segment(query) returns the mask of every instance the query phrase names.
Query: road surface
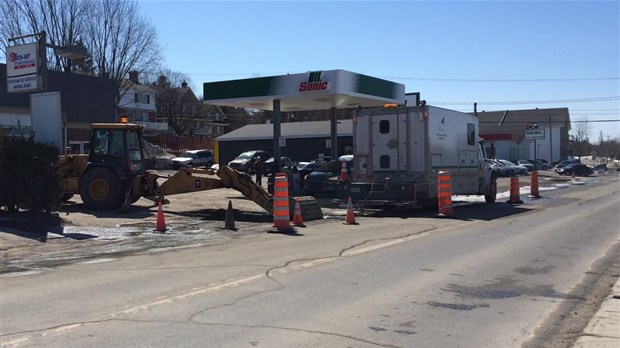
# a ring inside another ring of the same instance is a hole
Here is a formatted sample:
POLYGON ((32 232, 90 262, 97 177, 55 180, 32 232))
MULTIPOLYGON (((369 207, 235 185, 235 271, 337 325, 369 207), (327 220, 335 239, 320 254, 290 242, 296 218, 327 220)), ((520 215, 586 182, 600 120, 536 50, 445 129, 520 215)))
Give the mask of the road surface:
POLYGON ((619 188, 617 178, 605 177, 590 179, 585 184, 542 193, 543 198, 515 206, 503 203, 492 205, 479 204, 456 206, 454 218, 437 218, 433 216, 357 217, 358 225, 343 225, 341 220, 327 220, 299 230, 297 235, 262 233, 214 244, 115 258, 102 258, 31 273, 5 274, 1 279, 1 347, 80 347, 105 346, 160 347, 169 346, 220 347, 570 347, 620 275, 619 188))

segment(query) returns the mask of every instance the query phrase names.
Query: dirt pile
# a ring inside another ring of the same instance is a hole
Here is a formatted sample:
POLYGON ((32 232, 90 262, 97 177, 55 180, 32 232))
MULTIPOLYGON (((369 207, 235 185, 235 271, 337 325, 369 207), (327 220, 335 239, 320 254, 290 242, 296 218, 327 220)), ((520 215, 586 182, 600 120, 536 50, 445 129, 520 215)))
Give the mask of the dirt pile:
POLYGON ((144 155, 147 165, 147 169, 165 169, 169 168, 169 161, 176 156, 168 153, 159 146, 148 142, 148 141, 143 140, 143 147, 144 155))

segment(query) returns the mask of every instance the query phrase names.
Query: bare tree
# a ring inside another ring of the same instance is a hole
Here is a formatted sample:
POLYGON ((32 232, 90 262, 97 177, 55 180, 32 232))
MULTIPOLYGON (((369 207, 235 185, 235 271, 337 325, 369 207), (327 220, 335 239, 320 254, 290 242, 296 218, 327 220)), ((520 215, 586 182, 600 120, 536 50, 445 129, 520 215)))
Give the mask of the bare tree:
POLYGON ((48 67, 53 70, 91 73, 98 76, 112 78, 116 83, 117 104, 125 90, 122 80, 128 76, 129 71, 135 70, 142 74, 157 68, 160 57, 157 30, 144 16, 139 15, 139 7, 135 0, 3 0, 0 4, 0 37, 3 53, 9 38, 39 33, 45 30, 48 44, 58 46, 81 45, 89 51, 90 57, 76 64, 58 56, 53 51, 48 50, 48 67))
MULTIPOLYGON (((83 45, 83 34, 91 19, 86 15, 91 12, 95 3, 91 0, 33 0, 29 1, 15 0, 4 0, 0 5, 0 40, 2 52, 6 54, 5 48, 10 44, 20 44, 34 41, 34 39, 22 39, 9 44, 9 39, 33 34, 46 33, 46 44, 57 46, 83 45)), ((48 69, 68 72, 72 70, 72 62, 57 55, 54 50, 46 50, 48 69)), ((79 61, 77 66, 85 63, 79 61)))
POLYGON ((589 122, 587 117, 581 119, 574 122, 572 129, 574 134, 574 137, 576 141, 585 141, 589 139, 589 134, 591 131, 591 125, 589 122))
POLYGON ((588 155, 589 141, 589 134, 591 131, 591 125, 589 122, 587 116, 573 123, 573 126, 571 130, 573 139, 573 148, 576 155, 580 156, 584 156, 588 155))
POLYGON ((102 0, 97 2, 91 15, 92 20, 85 33, 85 44, 90 50, 94 69, 99 76, 111 78, 115 80, 117 88, 117 102, 124 93, 122 79, 126 78, 130 71, 135 70, 142 74, 157 68, 160 57, 160 53, 156 28, 143 17, 138 14, 138 5, 135 1, 102 0))
POLYGON ((174 88, 181 87, 182 83, 186 83, 190 86, 192 86, 192 81, 190 77, 185 73, 174 71, 167 68, 161 68, 158 70, 154 70, 150 71, 145 74, 145 80, 147 84, 154 86, 160 83, 162 83, 168 87, 166 88, 174 88), (163 77, 166 81, 160 81, 163 77))
POLYGON ((166 119, 169 125, 177 135, 193 135, 195 122, 205 118, 205 106, 195 95, 191 89, 187 87, 187 83, 182 73, 174 72, 166 70, 167 75, 162 74, 151 85, 156 91, 156 95, 157 113, 158 117, 166 119))

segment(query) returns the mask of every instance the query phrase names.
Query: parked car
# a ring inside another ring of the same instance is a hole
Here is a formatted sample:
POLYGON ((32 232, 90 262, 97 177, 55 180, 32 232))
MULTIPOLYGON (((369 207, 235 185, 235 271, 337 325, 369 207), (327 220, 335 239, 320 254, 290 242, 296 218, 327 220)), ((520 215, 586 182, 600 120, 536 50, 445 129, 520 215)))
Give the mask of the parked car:
POLYGON ((607 172, 608 170, 607 163, 601 163, 603 164, 599 164, 593 167, 593 171, 600 173, 607 172))
POLYGON ((214 164, 214 159, 212 151, 204 149, 200 150, 191 150, 186 152, 180 156, 173 158, 170 162, 170 166, 174 169, 178 169, 182 167, 188 166, 197 167, 201 166, 210 167, 214 164))
POLYGON ((529 173, 529 169, 528 171, 527 167, 517 164, 507 160, 499 160, 503 163, 510 166, 514 171, 515 175, 521 176, 522 175, 527 176, 529 173))
POLYGON ((593 169, 590 167, 586 165, 582 164, 572 164, 567 166, 556 168, 556 172, 560 175, 573 175, 573 173, 577 176, 589 176, 593 174, 593 169))
POLYGON ((239 155, 233 160, 228 163, 228 166, 236 170, 250 174, 254 173, 253 172, 253 167, 254 163, 259 156, 263 162, 272 157, 270 153, 260 150, 253 150, 244 152, 239 155))
POLYGON ((529 172, 531 172, 534 168, 534 166, 527 160, 518 160, 517 163, 519 165, 526 167, 529 172))
POLYGON ((298 172, 299 171, 307 171, 306 175, 318 168, 317 162, 299 162, 297 165, 298 172))
POLYGON ((322 164, 314 171, 305 176, 303 180, 304 191, 309 194, 324 193, 328 193, 335 192, 342 169, 342 161, 345 161, 349 175, 351 174, 353 162, 353 156, 350 155, 338 157, 343 160, 325 162, 322 164))
POLYGON ((528 161, 531 163, 536 170, 546 170, 551 169, 551 166, 545 163, 541 160, 537 160, 529 159, 528 161))
MULTIPOLYGON (((270 175, 273 173, 274 169, 274 164, 275 160, 274 157, 272 157, 264 161, 263 170, 263 174, 266 175, 270 175)), ((288 167, 292 167, 293 161, 288 157, 282 156, 280 162, 280 164, 281 168, 288 167)))
POLYGON ((491 164, 491 165, 496 172, 499 177, 510 177, 515 176, 528 175, 529 171, 525 166, 519 165, 516 164, 507 160, 499 159, 494 159, 491 164))
POLYGON ((562 160, 557 163, 555 167, 557 168, 561 168, 569 165, 576 164, 581 164, 581 163, 580 159, 565 159, 567 160, 562 160))
POLYGON ((498 177, 512 177, 514 172, 513 169, 508 166, 497 159, 492 159, 494 160, 489 160, 489 163, 492 168, 495 172, 498 177))

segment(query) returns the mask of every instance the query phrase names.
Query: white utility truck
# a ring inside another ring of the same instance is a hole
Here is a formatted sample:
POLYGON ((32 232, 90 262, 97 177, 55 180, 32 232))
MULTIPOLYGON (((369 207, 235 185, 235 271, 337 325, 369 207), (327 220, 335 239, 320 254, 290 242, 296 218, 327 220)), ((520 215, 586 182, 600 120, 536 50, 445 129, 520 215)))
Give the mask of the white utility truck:
POLYGON ((413 207, 428 207, 437 206, 437 179, 439 171, 449 171, 451 178, 452 195, 484 195, 487 203, 495 203, 497 188, 495 174, 487 161, 483 142, 479 137, 479 121, 476 115, 426 105, 410 106, 402 106, 392 105, 389 107, 359 110, 353 120, 353 142, 354 162, 351 182, 343 187, 345 195, 349 195, 358 207, 387 209, 413 207))

